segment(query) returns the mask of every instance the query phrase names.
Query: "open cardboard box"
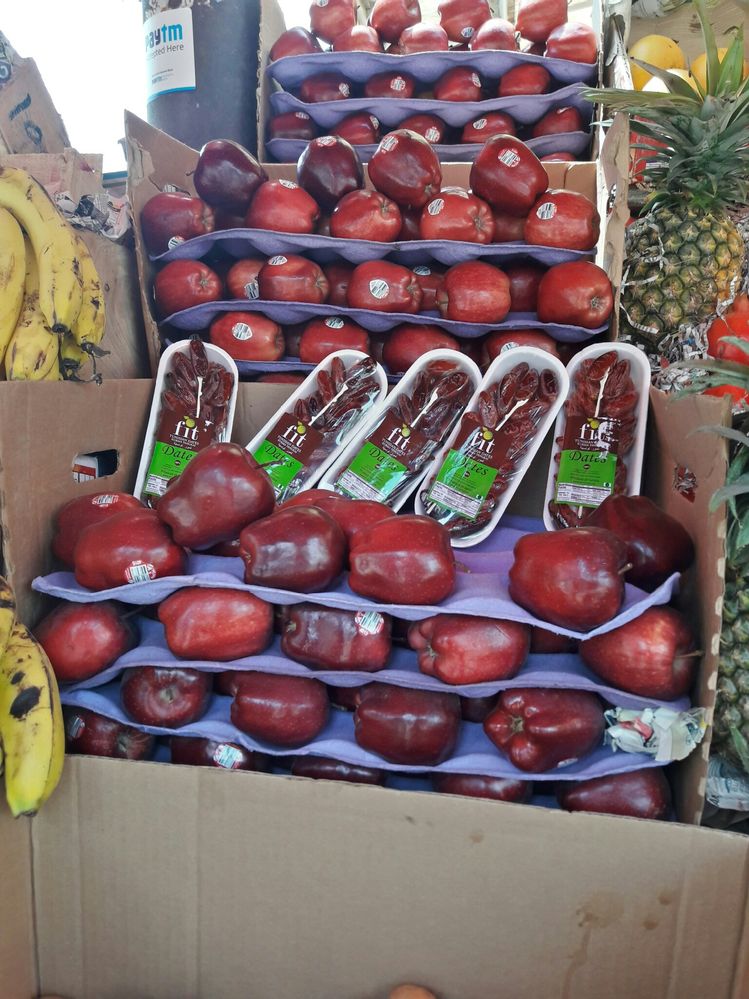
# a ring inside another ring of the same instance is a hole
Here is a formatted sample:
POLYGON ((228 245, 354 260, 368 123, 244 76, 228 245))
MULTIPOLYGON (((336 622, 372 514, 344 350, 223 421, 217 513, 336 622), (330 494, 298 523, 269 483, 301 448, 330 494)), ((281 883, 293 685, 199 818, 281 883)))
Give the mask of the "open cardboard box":
MULTIPOLYGON (((71 999, 185 999, 385 999, 388 989, 405 979, 423 982, 445 999, 599 999, 643 995, 677 999, 744 999, 749 993, 749 842, 740 836, 684 825, 580 814, 445 796, 257 774, 89 758, 68 759, 61 786, 36 819, 14 821, 0 808, 0 997, 14 999, 53 992, 71 999)), ((63 502, 83 492, 133 488, 152 383, 122 380, 87 386, 11 383, 0 386, 0 498, 4 570, 17 590, 22 615, 32 625, 45 608, 28 587, 33 576, 50 570, 51 515, 63 502), (76 484, 70 471, 75 453, 116 449, 119 469, 105 480, 76 484)), ((709 496, 725 480, 726 452, 722 442, 689 432, 727 418, 723 401, 699 397, 675 401, 653 392, 648 490, 687 525, 697 544, 697 563, 682 592, 682 602, 701 626, 706 652, 695 699, 710 709, 714 698, 722 584, 724 511, 708 514, 709 496)), ((284 386, 242 385, 233 437, 244 444, 288 393, 284 386)), ((677 814, 682 823, 698 823, 704 790, 707 743, 674 770, 677 814)), ((546 458, 539 456, 535 470, 516 495, 515 510, 539 514, 546 458)))

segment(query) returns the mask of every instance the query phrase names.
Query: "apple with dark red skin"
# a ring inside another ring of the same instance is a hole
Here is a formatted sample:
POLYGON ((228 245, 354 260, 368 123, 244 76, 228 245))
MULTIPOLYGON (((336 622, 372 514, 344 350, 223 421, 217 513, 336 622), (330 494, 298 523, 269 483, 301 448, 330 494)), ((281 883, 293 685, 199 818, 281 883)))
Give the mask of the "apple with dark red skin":
POLYGON ((343 530, 348 546, 356 534, 373 524, 395 516, 394 510, 377 501, 349 499, 329 490, 313 489, 300 492, 283 503, 280 509, 298 506, 315 506, 329 514, 343 530))
POLYGON ((187 587, 177 591, 161 602, 158 609, 158 618, 164 626, 166 644, 174 655, 182 659, 214 661, 230 661, 259 654, 269 647, 273 633, 273 611, 271 605, 250 593, 228 588, 187 587))
POLYGON ((282 629, 281 648, 286 656, 313 669, 377 672, 387 666, 391 651, 391 625, 389 616, 370 611, 358 612, 322 607, 307 602, 285 607, 282 629))
POLYGON ((125 670, 120 689, 122 707, 130 718, 139 724, 158 728, 178 728, 199 720, 207 711, 212 696, 212 677, 210 673, 182 667, 141 666, 125 670))
POLYGON ((368 22, 377 32, 382 39, 387 42, 397 42, 405 29, 421 22, 421 12, 418 0, 375 0, 370 12, 368 22))
POLYGON ((259 292, 257 278, 260 270, 266 262, 265 258, 257 258, 251 257, 238 260, 231 266, 226 275, 225 281, 228 294, 232 299, 254 299, 259 297, 259 292))
MULTIPOLYGON (((444 29, 439 25, 426 22, 422 22, 407 27, 401 34, 396 45, 397 51, 401 54, 412 54, 417 52, 440 51, 447 51, 449 44, 449 39, 444 29)), ((393 45, 389 51, 394 51, 393 45)))
POLYGON ((202 737, 171 737, 170 742, 171 763, 178 764, 214 767, 235 770, 266 772, 270 771, 270 762, 264 754, 249 750, 235 743, 221 742, 203 738, 202 737))
POLYGON ((330 758, 314 756, 301 756, 295 758, 291 768, 291 776, 339 781, 361 784, 384 786, 387 773, 381 770, 343 762, 330 758))
POLYGON ((556 27, 549 35, 546 42, 545 55, 550 58, 555 58, 590 64, 596 61, 598 54, 598 47, 596 34, 591 26, 578 21, 569 21, 556 27))
POLYGON ((103 757, 136 760, 148 759, 151 755, 154 747, 155 739, 153 735, 84 708, 64 705, 63 710, 67 753, 103 757))
POLYGON ((34 630, 34 635, 47 654, 58 682, 63 683, 82 681, 104 670, 137 643, 137 636, 134 629, 111 601, 84 604, 64 603, 59 605, 41 620, 34 630))
POLYGON ((516 17, 516 30, 523 38, 535 42, 545 42, 554 28, 566 22, 568 13, 567 6, 567 0, 521 0, 516 17))
POLYGON ((545 68, 536 64, 521 64, 508 71, 499 81, 498 96, 502 98, 526 95, 540 95, 548 92, 551 85, 551 76, 545 68))
POLYGON ((386 72, 371 76, 364 85, 364 97, 371 98, 394 98, 409 99, 413 97, 416 89, 416 80, 407 74, 386 72))
POLYGON ((123 511, 101 522, 92 524, 81 532, 74 553, 74 569, 76 581, 81 585, 95 591, 103 590, 139 581, 145 578, 151 579, 183 575, 186 567, 186 553, 172 538, 171 534, 153 510, 144 508, 123 511))
POLYGON ((370 344, 368 332, 354 322, 344 317, 329 317, 325 319, 313 319, 306 325, 299 342, 298 357, 305 363, 318 364, 333 352, 344 349, 358 350, 364 353, 370 353, 370 344))
POLYGON ((514 135, 516 130, 514 121, 509 115, 496 111, 490 111, 464 126, 461 136, 461 143, 477 144, 486 142, 490 138, 496 135, 503 134, 514 135))
POLYGON ((410 116, 400 123, 399 128, 415 132, 423 137, 431 144, 440 144, 444 141, 447 130, 447 125, 440 119, 436 115, 420 113, 410 116))
POLYGON ((359 532, 351 541, 349 556, 350 567, 349 586, 355 593, 385 603, 420 605, 438 604, 452 593, 455 586, 456 574, 455 561, 448 533, 440 524, 430 518, 417 515, 400 515, 375 524, 359 532))
POLYGON ((564 654, 576 651, 578 644, 577 640, 534 625, 531 629, 531 654, 564 654))
POLYGON ((594 203, 586 196, 578 192, 567 190, 549 190, 540 197, 527 216, 524 232, 526 242, 533 245, 543 245, 574 250, 589 250, 596 246, 600 230, 600 216, 594 203))
POLYGON ((348 99, 351 95, 349 82, 342 74, 334 72, 326 72, 309 77, 302 82, 299 89, 299 99, 306 103, 315 103, 342 100, 348 99))
POLYGON ((531 133, 533 138, 537 138, 546 135, 558 134, 581 131, 585 129, 585 124, 580 113, 576 107, 569 106, 554 109, 543 116, 534 126, 531 133))
POLYGON ((298 255, 275 255, 262 267, 258 275, 258 283, 261 300, 305 302, 320 304, 327 300, 329 289, 328 281, 321 267, 313 261, 298 255))
POLYGON ((325 686, 320 681, 304 677, 273 675, 252 671, 243 677, 231 706, 231 721, 239 729, 254 738, 281 747, 298 747, 316 738, 325 727, 329 714, 329 704, 325 686))
POLYGON ((640 588, 650 591, 655 589, 668 579, 673 573, 686 571, 694 561, 695 550, 691 537, 681 523, 661 509, 646 496, 609 496, 585 518, 586 526, 594 526, 608 529, 618 536, 627 546, 627 558, 631 566, 625 577, 627 581, 640 588))
POLYGON ((425 312, 437 310, 437 295, 444 281, 444 269, 440 265, 433 264, 429 265, 418 265, 412 269, 422 290, 421 312, 425 312))
POLYGON ((337 238, 346 238, 361 239, 380 242, 390 242, 398 238, 402 223, 401 213, 396 203, 379 192, 368 189, 351 192, 341 199, 335 208, 331 217, 330 228, 331 235, 337 238))
POLYGON ((201 149, 193 180, 197 192, 201 198, 213 207, 232 214, 240 215, 246 212, 255 193, 261 185, 269 179, 265 170, 251 153, 238 143, 228 140, 216 139, 208 142, 201 149))
POLYGON ((361 747, 382 757, 392 763, 416 766, 435 766, 447 759, 453 751, 457 742, 461 721, 459 701, 457 695, 397 687, 380 683, 372 683, 363 688, 354 714, 355 738, 361 747))
POLYGON ((499 17, 491 17, 476 28, 470 39, 469 47, 472 51, 483 50, 516 50, 517 46, 514 26, 506 19, 499 17))
POLYGON ((538 298, 538 289, 541 280, 546 271, 545 267, 529 262, 511 264, 504 270, 510 282, 510 312, 535 312, 538 298))
POLYGON ((332 129, 332 134, 340 136, 353 145, 373 144, 378 142, 380 138, 379 122, 376 117, 365 112, 358 112, 347 117, 332 129))
POLYGON ((343 568, 346 551, 345 535, 336 521, 321 509, 310 507, 298 507, 279 511, 249 525, 240 533, 241 555, 245 563, 245 583, 287 589, 297 592, 310 592, 323 590, 339 576, 343 568))
POLYGON ((82 531, 93 523, 98 523, 129 509, 144 509, 143 503, 135 497, 125 493, 114 492, 110 493, 96 493, 70 500, 57 511, 54 518, 52 549, 53 555, 67 566, 72 567, 75 546, 82 531))
POLYGON ((301 55, 322 51, 319 41, 311 32, 300 26, 295 26, 288 29, 281 34, 271 48, 269 54, 269 61, 274 61, 288 56, 301 55))
POLYGON ((644 819, 667 820, 671 812, 672 803, 670 786, 662 768, 655 767, 610 775, 579 782, 560 782, 557 788, 557 799, 561 808, 568 811, 581 811, 634 817, 644 819))
POLYGON ((340 306, 348 306, 347 291, 351 277, 355 269, 354 265, 341 261, 324 265, 323 270, 329 284, 328 305, 340 306))
POLYGON ((434 773, 431 777, 433 789, 440 793, 511 802, 528 802, 532 796, 533 788, 532 782, 482 775, 443 773, 434 773))
POLYGON ((408 630, 409 646, 417 652, 419 668, 425 675, 435 676, 447 684, 461 685, 511 679, 520 671, 528 656, 530 644, 530 628, 517 622, 453 614, 441 614, 413 623, 408 630))
POLYGON ((366 262, 357 266, 352 275, 347 290, 347 302, 350 307, 387 312, 416 313, 421 309, 422 293, 421 288, 412 271, 400 265, 381 260, 366 262))
POLYGON ((225 670, 214 674, 214 692, 223 696, 227 696, 234 697, 242 682, 244 677, 248 676, 248 671, 242 670, 225 670))
POLYGON ((427 203, 422 212, 420 226, 422 240, 455 240, 483 244, 492 242, 494 227, 492 212, 488 204, 476 196, 461 188, 445 188, 427 203))
POLYGON ((483 722, 484 730, 490 740, 517 768, 526 772, 544 772, 578 760, 602 744, 605 725, 602 703, 596 695, 586 691, 558 689, 519 688, 502 692, 497 707, 483 722))
POLYGON ((514 216, 525 216, 539 197, 548 187, 548 176, 543 166, 529 147, 519 139, 508 135, 498 135, 488 140, 474 161, 470 174, 470 186, 474 193, 489 203, 493 209, 514 216))
POLYGON ((317 235, 331 236, 330 227, 330 216, 322 213, 318 220, 315 231, 317 235))
POLYGON ((160 254, 166 252, 172 239, 176 239, 181 242, 213 231, 215 227, 215 219, 213 209, 201 199, 177 192, 162 192, 150 198, 141 212, 140 221, 142 236, 148 252, 152 254, 160 254))
POLYGON ((478 28, 493 16, 487 0, 440 0, 437 6, 440 24, 451 41, 458 43, 468 43, 478 28))
POLYGON ((337 36, 355 25, 356 21, 355 5, 353 0, 313 0, 309 10, 311 32, 328 43, 332 43, 337 36))
POLYGON ((333 41, 332 50, 337 52, 342 51, 371 52, 379 53, 383 51, 382 43, 376 30, 370 26, 357 24, 337 35, 333 41))
POLYGON ((600 528, 582 528, 526 534, 514 546, 514 560, 509 572, 509 594, 516 603, 541 620, 578 632, 589 631, 613 619, 620 610, 624 595, 624 574, 627 564, 626 545, 611 532, 600 528))
POLYGON ((220 300, 223 293, 223 284, 219 276, 203 262, 191 260, 175 260, 166 264, 157 274, 154 280, 154 298, 158 317, 163 318, 194 306, 220 300))
POLYGON ((383 351, 383 361, 390 374, 403 374, 424 354, 435 349, 446 349, 461 350, 457 340, 436 326, 403 324, 390 331, 385 341, 383 351))
MULTIPOLYGON (((401 228, 397 241, 411 241, 420 239, 420 225, 421 209, 409 209, 401 208, 402 223, 401 228)), ((421 310, 426 312, 426 308, 422 303, 421 310)), ((437 308, 434 303, 431 308, 437 308)))
MULTIPOLYGON (((305 375, 299 375, 282 372, 273 372, 260 375, 255 381, 265 384, 283 384, 297 386, 301 385, 305 379, 305 375)), ((211 552, 214 554, 220 554, 216 552, 211 552)))
POLYGON ((341 687, 326 685, 331 706, 339 710, 343 710, 353 712, 358 704, 364 687, 363 686, 351 687, 341 687))
POLYGON ((685 617, 673 608, 658 606, 645 610, 641 616, 607 633, 580 642, 579 651, 584 663, 601 679, 608 684, 639 696, 670 701, 687 694, 693 684, 699 657, 695 655, 696 639, 691 627, 685 617))
POLYGON ((169 527, 177 542, 194 550, 203 550, 222 542, 232 541, 238 537, 241 529, 250 523, 271 513, 275 504, 275 493, 268 475, 260 468, 247 450, 236 443, 225 442, 213 444, 196 454, 179 477, 173 480, 156 505, 156 513, 169 527))
POLYGON ((461 709, 461 715, 464 721, 479 723, 483 723, 484 720, 497 705, 499 698, 499 693, 483 697, 460 697, 461 709))
POLYGON ((309 115, 301 111, 296 111, 274 116, 269 123, 269 135, 271 139, 277 138, 309 141, 317 135, 317 127, 309 115))
POLYGON ((211 343, 223 349, 236 360, 252 362, 266 362, 280 360, 285 354, 285 340, 280 326, 261 314, 241 312, 225 312, 216 317, 210 325, 208 338, 211 343))
POLYGON ((594 330, 607 322, 613 310, 613 293, 610 281, 605 271, 591 261, 579 260, 555 265, 549 269, 542 279, 538 291, 538 319, 544 323, 557 323, 575 325, 594 330))
POLYGON ((442 176, 440 162, 431 145, 423 136, 406 129, 397 129, 386 136, 380 143, 368 164, 369 178, 375 187, 402 207, 411 208, 421 208, 440 190, 442 176))
POLYGON ((311 195, 293 182, 284 179, 265 183, 259 188, 251 204, 246 217, 246 227, 284 232, 309 234, 313 232, 320 212, 318 204, 311 195))
POLYGON ((312 139, 300 156, 297 163, 297 179, 300 186, 310 194, 324 211, 331 212, 340 200, 346 195, 363 187, 363 167, 358 154, 350 143, 339 136, 327 135, 312 139))
POLYGON ((506 213, 493 210, 494 230, 494 235, 493 242, 497 243, 514 242, 523 242, 523 237, 526 217, 521 217, 510 215, 506 213))
POLYGON ((482 87, 481 80, 477 72, 467 67, 454 67, 438 79, 434 85, 434 99, 457 102, 473 102, 482 100, 482 87))
POLYGON ((559 354, 556 342, 549 336, 536 329, 520 329, 507 332, 493 332, 487 335, 483 342, 480 358, 481 366, 486 367, 503 351, 522 346, 531 346, 545 351, 559 358, 559 354))
POLYGON ((443 285, 438 295, 437 303, 443 318, 464 322, 487 323, 500 323, 507 315, 510 308, 510 287, 508 277, 498 268, 482 261, 468 261, 453 266, 446 272, 443 285))

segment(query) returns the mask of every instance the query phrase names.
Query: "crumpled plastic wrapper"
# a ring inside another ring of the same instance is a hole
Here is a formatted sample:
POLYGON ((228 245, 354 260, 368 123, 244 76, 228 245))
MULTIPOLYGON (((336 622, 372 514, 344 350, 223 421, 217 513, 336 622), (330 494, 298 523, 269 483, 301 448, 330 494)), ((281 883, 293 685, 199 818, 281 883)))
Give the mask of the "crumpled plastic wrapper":
POLYGON ((54 201, 58 209, 73 227, 102 235, 114 242, 120 242, 130 230, 131 224, 129 204, 126 198, 113 197, 106 193, 85 195, 76 203, 68 192, 54 194, 54 201))
POLYGON ((706 711, 702 707, 680 712, 664 707, 639 710, 616 708, 606 711, 604 716, 608 726, 605 735, 605 741, 615 751, 619 750, 630 753, 646 753, 654 757, 656 762, 667 763, 685 759, 701 741, 707 728, 706 711))
POLYGON ((717 808, 745 812, 749 812, 749 776, 723 757, 717 756, 712 756, 709 762, 706 794, 708 802, 717 808))

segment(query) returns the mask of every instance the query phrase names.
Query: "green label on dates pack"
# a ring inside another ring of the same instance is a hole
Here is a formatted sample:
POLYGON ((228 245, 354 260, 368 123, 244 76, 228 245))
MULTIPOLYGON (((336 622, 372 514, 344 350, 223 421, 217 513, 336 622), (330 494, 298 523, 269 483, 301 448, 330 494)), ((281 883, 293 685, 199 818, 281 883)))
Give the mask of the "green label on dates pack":
POLYGON ((620 436, 620 421, 605 417, 586 417, 577 415, 568 419, 565 430, 555 491, 555 499, 557 503, 581 507, 596 508, 613 492, 620 436))
POLYGON ((304 423, 292 413, 283 413, 261 444, 253 453, 253 457, 264 469, 270 478, 278 500, 284 499, 300 490, 305 478, 304 471, 315 469, 317 453, 322 441, 322 434, 316 428, 304 423), (295 489, 289 488, 296 478, 295 489))
POLYGON ((395 493, 408 477, 426 449, 434 445, 423 434, 402 421, 394 411, 389 411, 381 422, 369 435, 350 464, 342 473, 336 483, 337 491, 354 498, 385 502, 395 493))
POLYGON ((258 449, 254 452, 254 456, 259 465, 263 466, 270 479, 277 495, 282 494, 287 488, 299 471, 304 467, 302 462, 286 453, 268 440, 264 440, 258 449))
POLYGON ((448 510, 453 511, 470 520, 476 519, 497 475, 497 470, 468 456, 463 452, 451 448, 446 456, 434 483, 429 491, 428 500, 448 510))
POLYGON ((147 475, 144 488, 144 494, 154 496, 162 496, 169 482, 182 473, 189 462, 197 452, 193 450, 161 442, 156 442, 147 475))

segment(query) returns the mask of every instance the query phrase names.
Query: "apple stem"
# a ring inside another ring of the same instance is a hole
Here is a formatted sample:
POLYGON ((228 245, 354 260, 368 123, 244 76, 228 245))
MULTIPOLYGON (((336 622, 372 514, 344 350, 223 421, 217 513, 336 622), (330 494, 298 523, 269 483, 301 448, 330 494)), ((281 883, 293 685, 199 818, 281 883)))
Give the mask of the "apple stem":
POLYGON ((456 560, 455 565, 457 571, 469 574, 473 571, 464 563, 460 562, 456 560))
POLYGON ((633 563, 627 563, 617 571, 619 575, 623 575, 630 571, 633 567, 633 563))

